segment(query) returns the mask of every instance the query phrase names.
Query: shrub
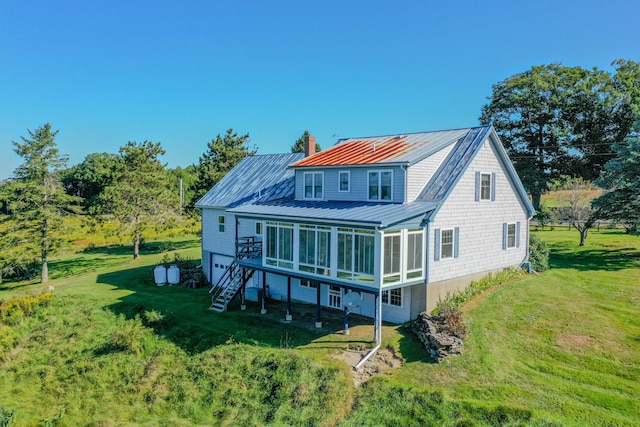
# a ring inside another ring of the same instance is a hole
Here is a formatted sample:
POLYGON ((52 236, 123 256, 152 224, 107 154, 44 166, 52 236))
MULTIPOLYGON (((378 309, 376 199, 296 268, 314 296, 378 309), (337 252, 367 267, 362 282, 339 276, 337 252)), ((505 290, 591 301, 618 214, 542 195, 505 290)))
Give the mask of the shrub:
POLYGON ((469 331, 463 320, 462 314, 459 309, 459 308, 453 305, 444 305, 440 307, 439 316, 441 319, 442 332, 454 336, 463 340, 469 335, 469 331))
POLYGON ((17 412, 17 410, 16 409, 10 410, 4 406, 0 406, 0 427, 7 427, 11 425, 15 420, 17 412))
POLYGON ((144 327, 138 322, 140 321, 128 321, 126 325, 121 329, 117 330, 111 337, 109 343, 114 350, 126 351, 138 354, 144 350, 144 327))
POLYGON ((549 258, 550 252, 548 247, 545 241, 544 241, 534 234, 530 234, 530 247, 529 260, 531 264, 532 270, 540 272, 547 270, 549 267, 549 258))
POLYGON ((12 298, 0 303, 0 322, 9 325, 18 325, 23 319, 32 315, 38 307, 45 306, 49 303, 53 296, 51 293, 46 293, 39 295, 27 295, 25 296, 12 298))

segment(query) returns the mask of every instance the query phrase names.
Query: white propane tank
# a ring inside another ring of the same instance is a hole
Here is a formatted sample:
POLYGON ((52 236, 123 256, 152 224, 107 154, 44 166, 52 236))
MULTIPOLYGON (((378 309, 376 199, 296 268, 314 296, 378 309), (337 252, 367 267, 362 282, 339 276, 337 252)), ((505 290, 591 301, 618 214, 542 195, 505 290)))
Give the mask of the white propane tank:
POLYGON ((157 286, 163 286, 166 284, 167 280, 167 270, 163 265, 159 265, 155 267, 154 272, 154 279, 157 286))
POLYGON ((180 281, 180 271, 179 267, 176 266, 178 265, 171 265, 168 270, 167 274, 168 282, 171 285, 175 285, 179 283, 180 281))

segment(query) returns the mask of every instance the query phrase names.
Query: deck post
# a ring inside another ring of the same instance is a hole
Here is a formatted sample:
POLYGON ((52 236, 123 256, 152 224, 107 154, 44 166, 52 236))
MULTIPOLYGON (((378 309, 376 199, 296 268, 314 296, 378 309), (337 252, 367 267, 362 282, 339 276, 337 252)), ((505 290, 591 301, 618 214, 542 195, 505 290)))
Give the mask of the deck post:
POLYGON ((349 335, 349 327, 348 322, 349 310, 348 306, 345 306, 344 309, 344 327, 343 334, 345 335, 349 335))
POLYGON ((381 299, 382 293, 381 289, 380 292, 376 294, 376 325, 376 329, 377 333, 375 337, 375 341, 376 345, 381 345, 382 339, 382 297, 381 299))
POLYGON ((267 288, 266 279, 266 271, 263 271, 262 295, 261 304, 261 314, 265 314, 267 313, 266 306, 266 286, 267 288))
POLYGON ((291 321, 292 319, 291 306, 291 278, 289 275, 287 278, 287 308, 286 321, 291 321))
POLYGON ((320 283, 316 282, 315 282, 317 286, 317 305, 316 318, 315 327, 318 328, 322 328, 321 309, 321 291, 320 287, 321 287, 320 283))
POLYGON ((378 304, 379 294, 375 292, 374 297, 374 340, 377 345, 378 343, 378 336, 379 332, 378 319, 379 313, 378 304))

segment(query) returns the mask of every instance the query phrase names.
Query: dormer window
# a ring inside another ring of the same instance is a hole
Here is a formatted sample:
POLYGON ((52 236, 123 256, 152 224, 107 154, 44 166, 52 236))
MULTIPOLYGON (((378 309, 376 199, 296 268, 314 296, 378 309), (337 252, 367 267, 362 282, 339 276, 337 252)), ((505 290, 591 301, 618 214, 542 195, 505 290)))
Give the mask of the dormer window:
POLYGON ((304 199, 321 200, 323 199, 323 172, 304 172, 304 199))
POLYGON ((369 171, 368 176, 368 200, 374 200, 391 201, 392 197, 392 186, 393 176, 391 171, 369 171))
POLYGON ((349 192, 350 190, 350 172, 348 171, 341 171, 338 173, 339 183, 339 192, 349 192))

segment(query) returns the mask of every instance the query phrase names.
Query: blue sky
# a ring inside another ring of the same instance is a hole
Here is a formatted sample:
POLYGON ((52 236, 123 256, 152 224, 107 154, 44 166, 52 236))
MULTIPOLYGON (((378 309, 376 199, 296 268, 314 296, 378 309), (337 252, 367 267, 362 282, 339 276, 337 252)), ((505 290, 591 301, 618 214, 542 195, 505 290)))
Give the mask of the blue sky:
POLYGON ((8 177, 21 162, 10 143, 47 122, 60 131, 56 140, 61 152, 70 156, 70 165, 80 163, 88 153, 115 152, 128 141, 159 141, 167 152, 162 160, 171 167, 195 164, 210 140, 230 127, 240 133, 249 133, 260 154, 286 152, 306 128, 324 148, 334 143, 338 137, 382 135, 474 126, 493 84, 533 66, 553 62, 612 70, 610 63, 619 57, 640 62, 639 2, 635 0, 583 1, 402 1, 254 1, 22 0, 5 2, 0 11, 0 180, 8 177))

